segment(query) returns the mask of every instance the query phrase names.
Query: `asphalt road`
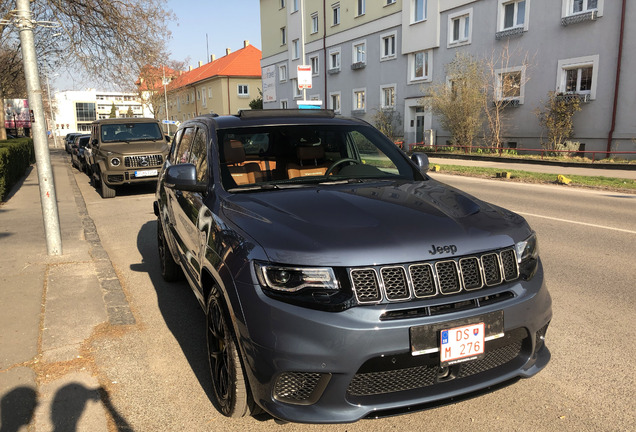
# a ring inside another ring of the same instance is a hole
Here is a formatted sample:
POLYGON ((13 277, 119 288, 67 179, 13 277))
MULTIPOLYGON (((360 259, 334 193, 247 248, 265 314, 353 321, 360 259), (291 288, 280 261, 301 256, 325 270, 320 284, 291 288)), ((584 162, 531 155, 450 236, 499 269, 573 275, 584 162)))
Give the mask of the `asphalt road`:
POLYGON ((634 281, 636 233, 636 195, 583 191, 565 187, 529 185, 437 175, 438 179, 461 188, 483 199, 521 213, 537 231, 548 284, 553 298, 554 317, 546 338, 553 356, 547 368, 535 377, 466 401, 387 419, 367 420, 345 425, 315 425, 281 424, 268 417, 231 420, 219 415, 207 398, 210 390, 205 351, 204 317, 187 285, 164 283, 160 276, 156 248, 156 222, 152 209, 153 189, 145 187, 130 188, 114 199, 102 200, 84 175, 76 172, 76 177, 90 214, 127 294, 138 324, 124 331, 103 333, 92 341, 101 384, 106 386, 116 409, 135 431, 272 431, 494 431, 607 431, 636 430, 636 401, 635 397, 636 345, 633 340, 636 318, 634 281))

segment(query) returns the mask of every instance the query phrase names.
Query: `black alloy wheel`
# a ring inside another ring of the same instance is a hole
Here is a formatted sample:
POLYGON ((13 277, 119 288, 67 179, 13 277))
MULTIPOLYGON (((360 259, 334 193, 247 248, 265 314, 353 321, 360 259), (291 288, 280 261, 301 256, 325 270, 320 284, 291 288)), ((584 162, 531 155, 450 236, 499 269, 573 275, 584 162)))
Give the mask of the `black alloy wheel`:
POLYGON ((229 326, 218 289, 214 287, 209 297, 207 311, 207 344, 210 370, 212 381, 214 401, 213 402, 216 407, 224 416, 236 418, 247 416, 252 412, 250 408, 252 404, 250 392, 244 375, 234 336, 229 326))

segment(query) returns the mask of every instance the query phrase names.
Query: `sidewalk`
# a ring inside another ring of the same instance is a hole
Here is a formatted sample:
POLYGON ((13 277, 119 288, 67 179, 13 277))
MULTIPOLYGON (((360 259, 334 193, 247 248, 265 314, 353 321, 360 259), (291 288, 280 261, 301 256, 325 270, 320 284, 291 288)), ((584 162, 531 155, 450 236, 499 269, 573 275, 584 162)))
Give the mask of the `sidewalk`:
POLYGON ((557 175, 561 174, 566 175, 594 176, 621 178, 636 180, 636 165, 633 170, 609 168, 603 168, 598 165, 591 167, 567 166, 550 163, 532 162, 515 161, 507 160, 499 161, 485 160, 476 158, 472 159, 465 159, 453 157, 429 157, 429 161, 431 165, 439 164, 446 165, 451 165, 470 166, 501 169, 502 171, 509 170, 517 170, 540 173, 551 173, 557 175))
POLYGON ((69 430, 108 431, 108 406, 101 403, 103 390, 92 372, 92 362, 86 352, 89 339, 98 325, 108 323, 112 325, 133 324, 134 320, 107 253, 103 250, 94 226, 88 215, 65 152, 61 150, 51 150, 51 161, 53 169, 61 230, 63 254, 55 257, 47 255, 36 165, 32 166, 23 182, 15 186, 7 202, 0 206, 0 325, 0 415, 2 430, 27 430, 34 431, 69 430))

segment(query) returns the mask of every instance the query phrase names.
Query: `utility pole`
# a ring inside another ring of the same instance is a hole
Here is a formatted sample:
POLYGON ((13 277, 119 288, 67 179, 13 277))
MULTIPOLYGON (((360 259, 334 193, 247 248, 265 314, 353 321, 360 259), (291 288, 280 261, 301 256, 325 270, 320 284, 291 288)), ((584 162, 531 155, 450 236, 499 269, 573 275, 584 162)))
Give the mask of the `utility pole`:
POLYGON ((43 216, 48 255, 62 255, 62 250, 61 234, 54 181, 46 134, 46 126, 41 87, 36 57, 33 30, 35 23, 32 18, 29 0, 17 0, 16 22, 20 35, 29 106, 33 110, 34 118, 32 129, 39 184, 41 205, 43 216))

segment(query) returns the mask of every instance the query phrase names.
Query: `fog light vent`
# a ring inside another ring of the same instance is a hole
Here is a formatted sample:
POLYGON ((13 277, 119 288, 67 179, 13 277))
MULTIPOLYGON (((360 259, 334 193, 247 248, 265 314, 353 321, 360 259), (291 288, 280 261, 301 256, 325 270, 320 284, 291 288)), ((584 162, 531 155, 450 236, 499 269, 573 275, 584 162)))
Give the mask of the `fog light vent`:
POLYGON ((282 402, 299 405, 311 405, 318 401, 331 377, 331 374, 327 374, 304 372, 285 372, 279 376, 273 390, 275 399, 282 402))

